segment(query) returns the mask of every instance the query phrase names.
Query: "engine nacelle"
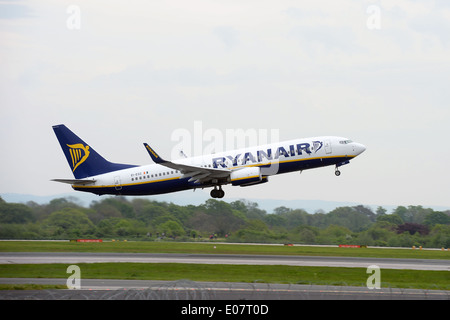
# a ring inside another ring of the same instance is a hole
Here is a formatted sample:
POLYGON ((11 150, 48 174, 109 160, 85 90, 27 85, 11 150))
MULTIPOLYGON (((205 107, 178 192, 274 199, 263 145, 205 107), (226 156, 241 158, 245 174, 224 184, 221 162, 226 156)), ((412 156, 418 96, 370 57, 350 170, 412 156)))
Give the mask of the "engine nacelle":
POLYGON ((268 182, 268 176, 262 176, 262 179, 261 180, 256 182, 252 182, 245 184, 240 185, 241 187, 252 186, 258 184, 260 184, 268 182))
POLYGON ((233 171, 230 176, 232 186, 244 186, 256 184, 263 182, 267 182, 267 177, 265 177, 265 181, 263 181, 263 177, 262 177, 260 168, 258 167, 249 167, 234 171, 233 171))

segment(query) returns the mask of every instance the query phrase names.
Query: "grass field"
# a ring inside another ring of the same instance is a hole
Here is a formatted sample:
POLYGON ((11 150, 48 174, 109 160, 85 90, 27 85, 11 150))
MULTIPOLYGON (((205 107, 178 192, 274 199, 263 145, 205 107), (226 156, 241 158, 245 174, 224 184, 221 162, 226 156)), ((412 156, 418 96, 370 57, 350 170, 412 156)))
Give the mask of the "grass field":
MULTIPOLYGON (((94 263, 90 264, 78 264, 81 270, 81 278, 106 279, 167 280, 188 279, 194 281, 240 282, 251 282, 336 285, 366 286, 368 275, 365 268, 306 267, 286 266, 223 265, 162 263, 94 263)), ((373 257, 386 258, 450 259, 450 252, 437 250, 389 249, 367 248, 310 247, 296 246, 254 245, 239 245, 215 243, 140 242, 111 242, 95 243, 10 241, 0 243, 0 252, 123 252, 225 254, 251 254, 329 256, 373 257)), ((446 271, 395 270, 383 269, 380 274, 382 287, 450 290, 450 273, 446 271)), ((34 265, 0 265, 0 277, 61 278, 67 278, 67 264, 38 264, 34 265)))
POLYGON ((284 255, 327 256, 364 257, 423 259, 450 259, 450 252, 438 250, 389 249, 371 248, 348 248, 304 246, 260 245, 231 244, 215 243, 206 243, 202 242, 198 243, 164 242, 126 242, 122 241, 118 242, 87 243, 44 241, 0 241, 0 252, 117 252, 140 253, 182 253, 211 254, 253 254, 284 255))
MULTIPOLYGON (((81 271, 81 279, 123 279, 146 280, 176 280, 187 279, 193 281, 265 283, 280 283, 303 284, 365 286, 368 276, 365 268, 306 267, 284 266, 217 265, 197 264, 159 263, 95 263, 91 264, 77 264, 81 271)), ((386 288, 408 288, 429 289, 450 290, 450 277, 448 271, 386 270, 381 270, 381 287, 386 288)), ((0 265, 0 277, 61 278, 67 278, 70 274, 66 273, 68 265, 64 264, 39 264, 35 265, 0 265)))

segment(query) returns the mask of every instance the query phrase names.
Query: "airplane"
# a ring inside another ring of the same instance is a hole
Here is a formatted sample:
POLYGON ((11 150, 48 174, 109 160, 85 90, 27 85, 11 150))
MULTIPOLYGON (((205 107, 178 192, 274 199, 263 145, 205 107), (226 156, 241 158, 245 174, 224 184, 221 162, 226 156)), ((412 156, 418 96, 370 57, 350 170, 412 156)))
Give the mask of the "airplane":
POLYGON ((212 198, 223 198, 225 194, 222 185, 242 186, 251 186, 268 182, 269 177, 274 175, 329 166, 335 166, 335 176, 341 175, 339 168, 365 151, 366 147, 349 139, 335 136, 327 136, 298 139, 229 151, 208 155, 180 159, 176 161, 165 160, 152 148, 147 143, 143 144, 154 163, 142 166, 109 162, 64 125, 60 124, 52 127, 54 131, 75 178, 76 179, 52 179, 52 181, 70 184, 74 190, 93 193, 99 195, 154 195, 200 188, 213 188, 210 193, 212 198))

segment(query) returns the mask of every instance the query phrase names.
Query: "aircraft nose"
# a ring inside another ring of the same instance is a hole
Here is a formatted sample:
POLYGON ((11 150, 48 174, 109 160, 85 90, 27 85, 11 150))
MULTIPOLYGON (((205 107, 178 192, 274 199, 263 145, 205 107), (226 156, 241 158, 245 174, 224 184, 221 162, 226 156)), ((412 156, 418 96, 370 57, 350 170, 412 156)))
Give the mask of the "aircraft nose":
POLYGON ((357 154, 358 155, 362 153, 366 150, 366 148, 363 144, 357 143, 356 142, 355 150, 357 154))

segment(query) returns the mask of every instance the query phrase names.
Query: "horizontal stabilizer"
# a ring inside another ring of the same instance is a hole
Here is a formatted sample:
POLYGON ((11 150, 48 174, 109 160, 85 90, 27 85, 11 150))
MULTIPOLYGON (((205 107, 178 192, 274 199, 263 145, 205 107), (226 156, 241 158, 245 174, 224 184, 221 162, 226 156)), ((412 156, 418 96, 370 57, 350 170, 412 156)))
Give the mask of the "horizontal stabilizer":
POLYGON ((74 185, 84 185, 94 183, 97 181, 93 179, 52 179, 51 181, 59 182, 74 185))

